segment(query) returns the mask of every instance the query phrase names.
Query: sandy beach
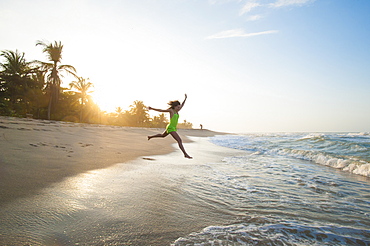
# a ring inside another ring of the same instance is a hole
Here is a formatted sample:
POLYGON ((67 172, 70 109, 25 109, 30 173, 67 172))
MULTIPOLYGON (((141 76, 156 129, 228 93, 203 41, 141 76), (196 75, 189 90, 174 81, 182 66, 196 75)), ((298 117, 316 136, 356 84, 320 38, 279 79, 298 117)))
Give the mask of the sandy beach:
MULTIPOLYGON (((1 117, 0 122, 1 171, 0 184, 0 245, 120 245, 147 246, 226 245, 323 245, 369 245, 369 239, 369 210, 369 181, 367 177, 352 174, 310 161, 289 156, 261 152, 263 148, 280 147, 284 143, 291 148, 300 148, 305 140, 312 149, 312 140, 298 136, 299 141, 286 141, 290 135, 262 134, 212 136, 222 134, 206 130, 179 130, 179 134, 183 137, 185 150, 195 159, 185 159, 172 138, 147 140, 147 135, 162 131, 162 129, 131 128, 9 118, 1 117), (250 151, 259 147, 261 151, 250 151), (278 144, 271 144, 276 140, 278 144)), ((349 139, 363 140, 369 137, 355 135, 349 139)))
MULTIPOLYGON (((123 163, 144 156, 167 154, 174 150, 174 141, 170 136, 164 139, 148 141, 146 136, 162 132, 163 129, 136 128, 99 125, 79 124, 75 123, 4 117, 0 117, 0 147, 1 151, 0 160, 0 205, 21 197, 34 195, 43 188, 69 177, 91 170, 105 168, 118 163, 123 163)), ((219 133, 206 130, 180 130, 179 133, 183 138, 184 143, 192 141, 185 136, 209 137, 219 133)))
POLYGON ((206 130, 192 130, 178 129, 185 147, 194 159, 185 159, 173 138, 147 140, 147 135, 158 133, 164 129, 133 128, 37 120, 0 117, 0 146, 2 151, 0 162, 0 221, 0 245, 169 245, 178 238, 216 222, 229 221, 229 214, 205 203, 197 198, 198 193, 185 191, 181 188, 196 174, 198 168, 207 170, 207 163, 220 161, 229 150, 210 144, 206 137, 223 134, 206 130))

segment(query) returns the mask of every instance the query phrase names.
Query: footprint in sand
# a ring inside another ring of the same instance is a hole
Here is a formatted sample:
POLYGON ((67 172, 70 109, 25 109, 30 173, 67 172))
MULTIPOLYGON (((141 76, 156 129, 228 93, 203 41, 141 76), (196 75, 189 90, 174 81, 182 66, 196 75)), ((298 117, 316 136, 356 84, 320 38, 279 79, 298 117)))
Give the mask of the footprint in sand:
POLYGON ((93 144, 88 144, 78 143, 82 146, 81 147, 93 146, 93 144))

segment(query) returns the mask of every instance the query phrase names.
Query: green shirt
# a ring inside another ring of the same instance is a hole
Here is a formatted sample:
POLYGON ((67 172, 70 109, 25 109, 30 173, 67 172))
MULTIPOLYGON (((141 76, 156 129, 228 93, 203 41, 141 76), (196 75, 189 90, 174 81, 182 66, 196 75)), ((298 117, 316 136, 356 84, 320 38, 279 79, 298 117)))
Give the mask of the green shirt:
POLYGON ((172 132, 177 131, 177 127, 176 129, 178 122, 179 116, 180 115, 176 113, 171 117, 170 122, 167 126, 166 128, 166 132, 168 133, 172 132))

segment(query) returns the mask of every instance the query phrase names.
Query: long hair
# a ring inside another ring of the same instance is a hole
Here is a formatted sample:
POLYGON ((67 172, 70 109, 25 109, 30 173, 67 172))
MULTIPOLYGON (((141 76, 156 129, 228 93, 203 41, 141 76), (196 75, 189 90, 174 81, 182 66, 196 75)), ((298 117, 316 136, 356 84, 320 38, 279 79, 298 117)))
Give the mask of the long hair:
POLYGON ((167 104, 169 105, 171 109, 173 109, 177 106, 181 104, 180 102, 176 100, 177 101, 171 101, 167 104))

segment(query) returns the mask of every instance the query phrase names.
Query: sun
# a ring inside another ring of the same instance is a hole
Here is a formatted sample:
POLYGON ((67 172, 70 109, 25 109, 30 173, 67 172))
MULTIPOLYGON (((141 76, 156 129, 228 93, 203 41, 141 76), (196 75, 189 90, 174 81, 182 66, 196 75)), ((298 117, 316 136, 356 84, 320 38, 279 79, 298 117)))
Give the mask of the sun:
MULTIPOLYGON (((132 30, 123 29, 116 34, 119 36, 106 46, 99 48, 89 60, 83 63, 83 70, 87 74, 89 74, 90 80, 94 85, 94 93, 91 94, 95 103, 99 106, 102 111, 111 112, 115 112, 119 106, 126 111, 135 100, 143 101, 146 106, 166 107, 167 101, 182 97, 184 93, 190 93, 191 88, 202 90, 200 81, 210 80, 210 76, 203 74, 208 73, 208 69, 203 69, 203 65, 200 59, 195 59, 182 49, 182 46, 168 39, 166 33, 154 33, 150 30, 141 31, 136 29, 132 30)), ((106 43, 103 39, 100 43, 106 43)), ((89 57, 86 53, 83 57, 89 57)))
POLYGON ((122 107, 121 108, 125 105, 121 105, 121 103, 119 100, 119 96, 112 93, 113 92, 108 93, 104 91, 96 91, 94 92, 93 92, 91 96, 92 96, 94 102, 99 106, 100 110, 110 113, 115 112, 118 107, 122 107))

